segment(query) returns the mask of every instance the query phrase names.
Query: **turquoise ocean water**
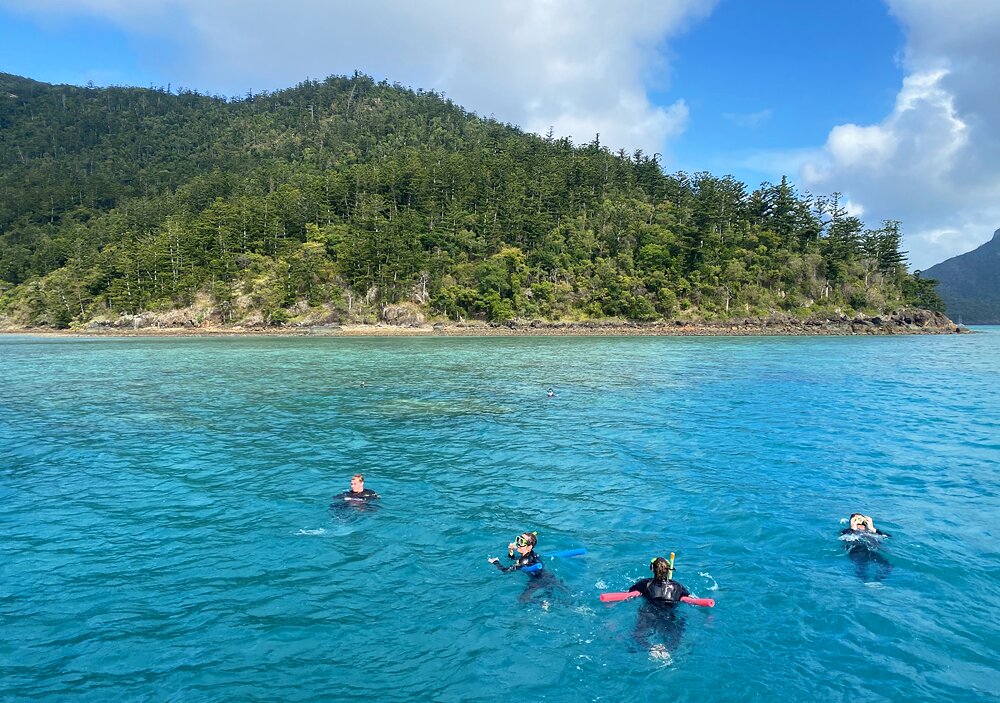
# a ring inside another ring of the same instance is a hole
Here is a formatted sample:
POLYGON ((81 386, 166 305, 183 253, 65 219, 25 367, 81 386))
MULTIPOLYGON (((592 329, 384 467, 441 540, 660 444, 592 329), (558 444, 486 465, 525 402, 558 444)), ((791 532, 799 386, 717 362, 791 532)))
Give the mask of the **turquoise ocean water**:
POLYGON ((617 701, 647 700, 996 701, 1000 696, 1000 327, 976 335, 885 338, 540 338, 376 339, 288 338, 83 339, 0 337, 0 699, 7 701, 183 701, 474 700, 617 701), (714 610, 681 605, 644 648, 632 637, 641 604, 598 602, 599 592, 623 590, 647 573, 651 556, 677 552, 675 577, 698 595, 716 599, 714 610), (485 561, 525 529, 538 530, 540 553, 585 546, 586 556, 546 561, 559 584, 520 602, 529 575, 500 573, 485 561), (850 560, 837 534, 852 511, 867 511, 892 536, 881 550, 890 567, 869 569, 850 560), (332 512, 327 505, 358 467, 383 498, 377 510, 332 512))

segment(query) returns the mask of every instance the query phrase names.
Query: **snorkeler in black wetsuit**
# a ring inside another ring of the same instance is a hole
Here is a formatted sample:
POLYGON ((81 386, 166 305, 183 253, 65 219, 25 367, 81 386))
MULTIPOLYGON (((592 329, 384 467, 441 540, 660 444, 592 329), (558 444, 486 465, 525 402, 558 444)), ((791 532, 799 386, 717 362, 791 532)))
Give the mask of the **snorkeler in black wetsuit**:
POLYGON ((536 533, 524 533, 516 537, 515 542, 509 544, 507 557, 515 562, 511 565, 506 567, 501 564, 499 558, 492 557, 488 560, 504 573, 538 565, 538 569, 532 569, 528 572, 534 574, 540 573, 544 568, 538 555, 534 550, 537 540, 536 533))
MULTIPOLYGON (((638 592, 648 600, 653 601, 673 604, 679 602, 682 597, 690 596, 690 592, 680 583, 671 579, 658 580, 656 577, 643 579, 630 587, 629 591, 638 592)), ((653 564, 655 568, 655 559, 653 564)))
POLYGON ((664 557, 656 557, 649 566, 655 576, 643 579, 632 585, 628 590, 640 593, 644 599, 637 615, 637 619, 633 632, 633 639, 641 648, 649 650, 653 648, 648 639, 650 634, 658 634, 668 652, 675 649, 679 643, 684 627, 684 618, 677 613, 676 605, 682 597, 691 595, 687 588, 671 578, 672 566, 664 557))
POLYGON ((514 563, 506 567, 501 564, 499 558, 493 557, 488 560, 504 573, 538 565, 542 568, 528 572, 530 573, 539 573, 544 568, 538 555, 533 549, 537 542, 537 536, 533 533, 524 533, 515 538, 515 542, 508 545, 507 558, 515 561, 514 563))
POLYGON ((505 573, 520 570, 525 570, 529 577, 529 581, 524 591, 519 598, 520 603, 530 601, 534 593, 542 589, 553 587, 566 590, 556 577, 545 569, 539 555, 533 550, 538 541, 535 533, 527 532, 518 536, 513 543, 509 544, 507 558, 515 561, 509 566, 503 566, 498 558, 494 557, 489 558, 490 563, 494 564, 499 570, 505 573))
POLYGON ((331 500, 331 508, 342 506, 364 507, 372 500, 381 498, 374 490, 364 488, 364 474, 358 473, 351 478, 351 490, 333 496, 331 500))
POLYGON ((856 576, 863 581, 882 581, 892 572, 892 565, 880 552, 881 540, 892 536, 875 528, 871 517, 859 513, 855 513, 850 516, 848 528, 841 530, 841 534, 848 557, 855 565, 856 576))

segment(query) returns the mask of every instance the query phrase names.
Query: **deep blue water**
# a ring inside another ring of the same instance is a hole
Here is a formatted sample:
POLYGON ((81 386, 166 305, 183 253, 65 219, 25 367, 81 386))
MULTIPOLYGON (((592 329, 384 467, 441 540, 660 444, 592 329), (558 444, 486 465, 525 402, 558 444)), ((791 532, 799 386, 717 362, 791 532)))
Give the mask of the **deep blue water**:
POLYGON ((1000 327, 976 335, 876 338, 272 338, 92 339, 0 337, 0 697, 5 701, 187 701, 470 700, 621 701, 641 700, 994 701, 1000 697, 1000 327), (598 603, 599 592, 621 590, 647 574, 650 557, 677 552, 675 577, 698 595, 717 599, 714 610, 681 605, 652 653, 632 639, 640 603, 598 603), (501 574, 485 561, 525 529, 538 530, 540 552, 586 546, 587 556, 547 562, 562 586, 520 603, 528 574, 501 574), (891 568, 858 572, 838 537, 842 518, 864 510, 891 536, 881 551, 891 568), (359 467, 383 498, 377 510, 330 512, 328 503, 359 467))

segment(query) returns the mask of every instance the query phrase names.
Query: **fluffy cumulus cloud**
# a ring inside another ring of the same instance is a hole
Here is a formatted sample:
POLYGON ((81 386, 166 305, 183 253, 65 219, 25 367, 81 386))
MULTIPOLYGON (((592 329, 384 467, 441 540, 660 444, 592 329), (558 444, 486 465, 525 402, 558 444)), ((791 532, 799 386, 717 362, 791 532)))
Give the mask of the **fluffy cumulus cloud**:
POLYGON ((682 99, 669 106, 653 105, 647 97, 647 85, 664 86, 669 68, 663 63, 663 42, 709 13, 717 0, 624 0, 612 4, 595 0, 494 0, 490 2, 438 0, 416 3, 376 0, 364 3, 347 0, 155 0, 34 0, 30 3, 0 0, 37 16, 92 15, 112 21, 135 36, 152 38, 148 52, 166 43, 179 50, 148 57, 173 84, 228 94, 290 86, 304 79, 360 71, 406 85, 441 91, 470 110, 544 134, 551 126, 557 136, 569 136, 577 143, 590 142, 597 133, 608 147, 661 152, 685 127, 688 111, 682 99))
POLYGON ((912 265, 921 269, 982 244, 1000 224, 1000 95, 994 87, 1000 83, 1000 57, 995 42, 1000 33, 1000 3, 975 0, 887 0, 890 10, 906 30, 907 43, 902 60, 907 73, 892 112, 876 125, 838 125, 830 131, 824 149, 805 160, 801 173, 803 182, 813 190, 845 192, 858 207, 862 207, 870 224, 887 217, 902 219, 912 265))

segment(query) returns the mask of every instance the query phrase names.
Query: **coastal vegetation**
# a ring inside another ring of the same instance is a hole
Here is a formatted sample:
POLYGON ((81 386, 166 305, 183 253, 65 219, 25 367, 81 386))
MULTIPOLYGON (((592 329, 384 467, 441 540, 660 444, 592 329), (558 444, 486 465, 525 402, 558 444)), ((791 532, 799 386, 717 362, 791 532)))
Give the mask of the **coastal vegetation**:
POLYGON ((906 305, 943 311, 932 281, 907 272, 898 221, 869 226, 847 212, 842 196, 801 193, 786 179, 752 189, 728 175, 665 173, 659 154, 609 150, 597 136, 583 145, 553 135, 539 136, 468 112, 441 95, 376 81, 362 74, 304 82, 288 90, 226 99, 183 89, 96 88, 46 84, 0 73, 0 313, 12 324, 61 328, 145 313, 186 312, 176 319, 261 326, 416 319, 485 320, 725 320, 750 317, 882 314, 906 305))

